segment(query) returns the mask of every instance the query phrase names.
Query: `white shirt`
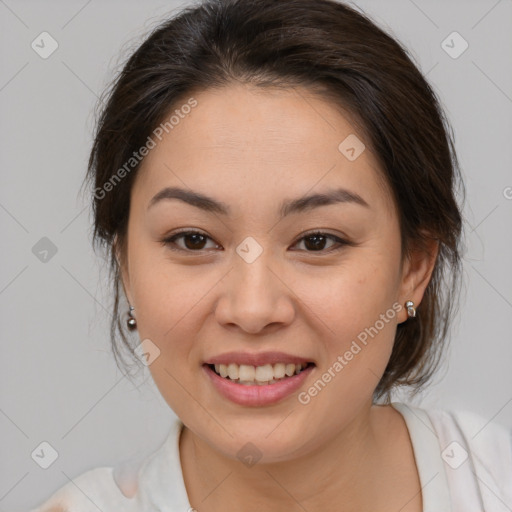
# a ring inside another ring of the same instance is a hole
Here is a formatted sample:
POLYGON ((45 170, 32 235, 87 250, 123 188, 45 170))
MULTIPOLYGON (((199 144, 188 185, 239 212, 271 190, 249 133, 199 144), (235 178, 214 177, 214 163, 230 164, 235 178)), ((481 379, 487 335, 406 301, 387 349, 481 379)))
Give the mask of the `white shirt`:
MULTIPOLYGON (((423 499, 423 512, 512 512, 512 432, 496 423, 486 421, 483 417, 469 412, 449 412, 441 410, 427 410, 400 403, 392 403, 393 407, 403 415, 410 435, 421 484, 423 499)), ((30 512, 108 512, 193 512, 187 494, 182 472, 179 453, 179 438, 184 423, 176 419, 162 445, 139 466, 98 467, 81 474, 58 490, 40 506, 30 512)))

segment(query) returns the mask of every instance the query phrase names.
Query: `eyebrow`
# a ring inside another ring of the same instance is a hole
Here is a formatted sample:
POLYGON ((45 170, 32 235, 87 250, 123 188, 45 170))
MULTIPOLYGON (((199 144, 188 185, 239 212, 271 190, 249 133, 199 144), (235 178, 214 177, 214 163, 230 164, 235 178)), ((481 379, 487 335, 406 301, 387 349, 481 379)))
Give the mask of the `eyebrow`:
MULTIPOLYGON (((279 210, 280 216, 282 218, 290 214, 303 212, 317 207, 341 203, 353 203, 370 209, 369 204, 358 194, 343 188, 337 188, 291 200, 287 200, 283 201, 279 210)), ((207 212, 217 213, 222 215, 229 216, 231 212, 231 208, 227 204, 207 196, 201 193, 188 190, 177 187, 166 187, 157 193, 151 200, 148 206, 148 210, 160 201, 177 199, 193 206, 207 212)))

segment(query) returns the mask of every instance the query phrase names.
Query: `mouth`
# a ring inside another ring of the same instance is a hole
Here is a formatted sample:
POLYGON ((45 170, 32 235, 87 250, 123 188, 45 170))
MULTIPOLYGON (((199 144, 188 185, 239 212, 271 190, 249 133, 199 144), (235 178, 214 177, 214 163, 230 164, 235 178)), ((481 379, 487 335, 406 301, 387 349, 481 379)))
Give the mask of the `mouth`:
POLYGON ((232 383, 247 386, 261 386, 274 385, 280 382, 290 379, 315 366, 314 362, 305 362, 303 363, 282 363, 268 364, 257 366, 232 363, 226 364, 205 364, 208 368, 218 376, 232 383))
POLYGON ((261 366, 215 363, 208 363, 202 364, 206 379, 221 396, 238 405, 250 407, 261 407, 274 405, 294 395, 307 381, 315 370, 315 363, 285 363, 266 364, 261 366))

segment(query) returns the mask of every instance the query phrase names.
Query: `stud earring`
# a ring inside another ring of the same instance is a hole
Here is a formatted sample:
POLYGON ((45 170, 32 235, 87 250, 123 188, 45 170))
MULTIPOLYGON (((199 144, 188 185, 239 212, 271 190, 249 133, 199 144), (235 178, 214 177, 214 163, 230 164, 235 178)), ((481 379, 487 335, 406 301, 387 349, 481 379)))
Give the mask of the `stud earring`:
POLYGON ((127 325, 128 329, 132 331, 136 329, 137 327, 136 318, 135 320, 134 313, 135 309, 134 307, 130 305, 128 314, 127 325))
POLYGON ((416 309, 415 309, 413 301, 408 300, 407 302, 406 300, 405 306, 407 309, 407 313, 409 317, 415 317, 416 315, 416 309))

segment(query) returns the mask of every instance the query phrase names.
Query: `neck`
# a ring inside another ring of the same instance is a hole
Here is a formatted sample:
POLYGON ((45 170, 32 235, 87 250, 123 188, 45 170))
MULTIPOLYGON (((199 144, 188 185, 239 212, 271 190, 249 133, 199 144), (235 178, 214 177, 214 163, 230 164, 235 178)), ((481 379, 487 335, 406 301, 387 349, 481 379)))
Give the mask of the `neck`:
POLYGON ((288 510, 332 510, 332 504, 336 503, 336 510, 350 511, 363 510, 382 510, 382 493, 386 492, 383 478, 389 471, 392 448, 389 443, 391 422, 396 425, 396 416, 387 408, 367 404, 346 428, 325 440, 319 449, 313 450, 305 456, 282 462, 267 464, 258 464, 248 467, 219 453, 184 426, 180 441, 180 451, 184 478, 191 505, 201 512, 240 510, 265 510, 269 512, 288 510))

